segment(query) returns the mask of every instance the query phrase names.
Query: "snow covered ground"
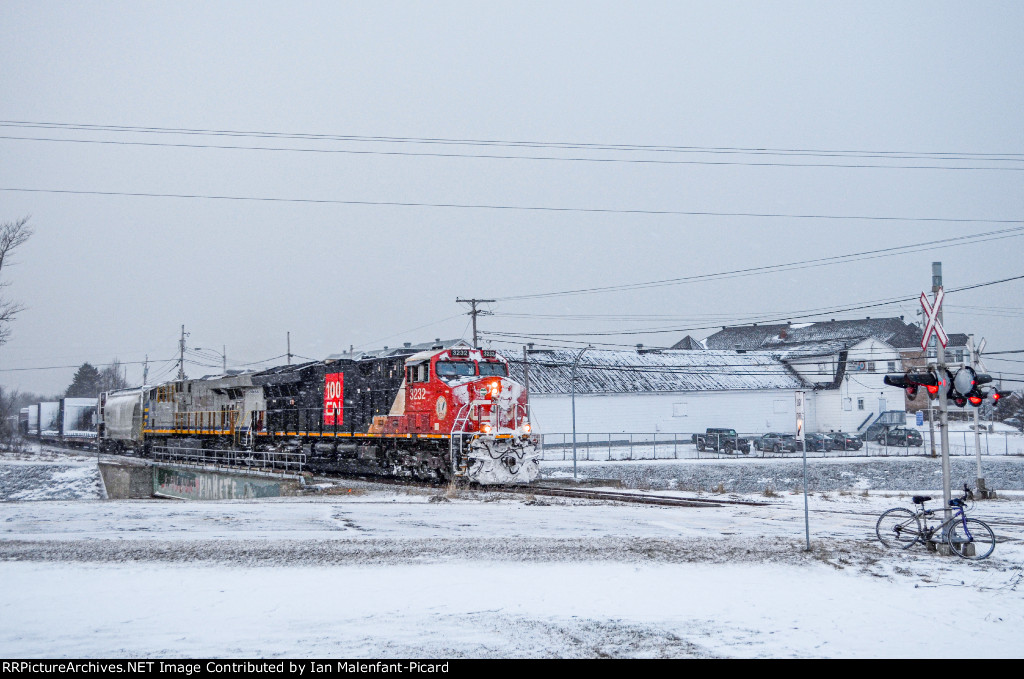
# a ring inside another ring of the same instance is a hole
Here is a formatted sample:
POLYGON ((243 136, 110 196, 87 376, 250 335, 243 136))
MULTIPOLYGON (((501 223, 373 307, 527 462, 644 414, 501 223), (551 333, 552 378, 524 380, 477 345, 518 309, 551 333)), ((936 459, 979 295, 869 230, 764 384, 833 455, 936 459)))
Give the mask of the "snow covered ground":
POLYGON ((758 500, 766 504, 699 509, 614 504, 465 492, 446 502, 439 493, 353 482, 331 496, 194 503, 171 501, 99 501, 100 490, 86 481, 92 460, 73 457, 40 465, 0 458, 0 539, 0 657, 52 657, 867 657, 1018 657, 1024 654, 1024 492, 1004 492, 1002 500, 979 502, 971 514, 991 522, 1000 542, 990 560, 974 563, 932 554, 919 547, 900 553, 885 552, 874 538, 875 518, 890 505, 909 506, 909 490, 863 491, 856 484, 811 496, 811 552, 804 551, 803 497, 788 492, 706 496, 758 500))

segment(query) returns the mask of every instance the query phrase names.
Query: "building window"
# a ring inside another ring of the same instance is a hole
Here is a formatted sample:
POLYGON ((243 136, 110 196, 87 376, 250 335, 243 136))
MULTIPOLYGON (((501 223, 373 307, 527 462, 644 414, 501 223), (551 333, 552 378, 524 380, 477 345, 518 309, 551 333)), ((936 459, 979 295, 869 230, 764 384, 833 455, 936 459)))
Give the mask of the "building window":
POLYGON ((963 350, 956 350, 955 353, 955 362, 962 363, 964 358, 964 354, 963 350))
POLYGON ((874 361, 867 363, 867 368, 868 372, 872 372, 873 374, 876 370, 876 366, 874 361))
POLYGON ((862 398, 858 398, 857 400, 858 410, 863 411, 864 409, 864 399, 862 398))
POLYGON ((894 361, 888 361, 887 366, 887 372, 891 373, 896 371, 896 362, 894 361))

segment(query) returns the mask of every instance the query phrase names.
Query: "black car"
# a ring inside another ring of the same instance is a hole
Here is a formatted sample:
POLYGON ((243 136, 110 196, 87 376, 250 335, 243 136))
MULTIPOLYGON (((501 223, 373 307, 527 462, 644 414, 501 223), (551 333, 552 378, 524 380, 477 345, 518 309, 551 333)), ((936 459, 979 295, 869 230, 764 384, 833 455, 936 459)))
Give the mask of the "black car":
POLYGON ((817 433, 806 433, 805 438, 808 451, 828 452, 832 451, 834 447, 832 439, 825 434, 817 433))
POLYGON ((741 452, 748 455, 751 449, 751 444, 749 440, 738 436, 735 429, 719 428, 707 428, 706 434, 692 434, 692 441, 700 452, 709 448, 714 451, 730 453, 741 452))
POLYGON ((858 435, 841 432, 835 432, 827 435, 833 440, 833 450, 860 450, 863 446, 863 442, 858 435))
POLYGON ((923 438, 920 433, 913 429, 902 427, 896 427, 879 434, 876 440, 878 444, 882 445, 897 446, 903 446, 907 447, 914 446, 918 447, 923 445, 923 438))

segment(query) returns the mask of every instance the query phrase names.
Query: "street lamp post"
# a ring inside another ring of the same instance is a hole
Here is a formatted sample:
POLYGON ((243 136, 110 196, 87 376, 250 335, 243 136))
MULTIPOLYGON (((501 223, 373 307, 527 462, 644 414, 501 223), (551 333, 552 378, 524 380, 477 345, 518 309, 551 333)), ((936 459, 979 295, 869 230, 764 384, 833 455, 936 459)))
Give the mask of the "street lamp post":
POLYGON ((573 473, 574 483, 577 479, 577 457, 576 434, 575 396, 576 391, 575 386, 576 371, 578 363, 584 352, 594 347, 589 345, 579 351, 574 360, 571 375, 571 384, 572 420, 573 452, 573 473))

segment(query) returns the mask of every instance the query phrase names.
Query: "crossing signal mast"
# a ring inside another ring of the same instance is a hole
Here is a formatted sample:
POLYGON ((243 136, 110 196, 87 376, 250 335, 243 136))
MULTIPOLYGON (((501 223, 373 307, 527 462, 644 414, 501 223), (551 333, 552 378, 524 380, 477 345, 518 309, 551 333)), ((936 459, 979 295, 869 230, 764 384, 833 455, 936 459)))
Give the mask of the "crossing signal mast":
MULTIPOLYGON (((942 454, 943 492, 945 519, 951 518, 949 503, 951 499, 948 430, 948 408, 950 402, 962 408, 968 405, 979 408, 988 400, 993 404, 1009 393, 997 389, 989 390, 982 387, 994 381, 991 375, 977 372, 978 357, 984 345, 975 354, 972 335, 969 344, 972 365, 959 367, 954 374, 946 365, 945 354, 948 338, 942 326, 941 304, 944 296, 941 274, 941 262, 933 262, 933 300, 929 300, 926 294, 922 293, 920 300, 923 311, 924 330, 921 342, 922 351, 928 354, 930 346, 934 347, 936 360, 925 367, 915 369, 899 374, 888 374, 883 379, 884 384, 903 388, 910 399, 914 399, 922 387, 926 389, 930 399, 938 399, 940 415, 940 434, 942 454), (935 341, 931 344, 932 334, 935 341)), ((980 440, 977 412, 975 410, 975 446, 977 458, 977 487, 983 497, 990 497, 981 469, 980 440)), ((934 433, 932 440, 934 456, 934 433)))

